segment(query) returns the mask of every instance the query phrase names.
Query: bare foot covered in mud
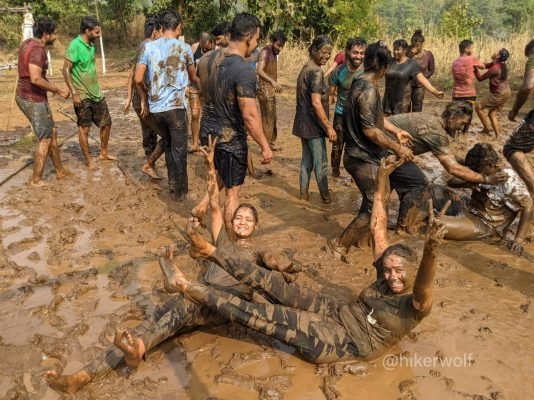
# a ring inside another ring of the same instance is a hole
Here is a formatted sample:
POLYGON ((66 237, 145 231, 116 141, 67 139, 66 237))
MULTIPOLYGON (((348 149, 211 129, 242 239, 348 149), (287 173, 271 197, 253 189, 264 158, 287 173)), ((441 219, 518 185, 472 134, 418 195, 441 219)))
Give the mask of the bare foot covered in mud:
POLYGON ((183 293, 186 287, 189 283, 185 276, 179 269, 172 261, 173 254, 174 248, 165 249, 159 261, 160 267, 164 276, 164 285, 167 292, 172 293, 181 292, 183 293))
POLYGON ((87 160, 86 163, 87 166, 90 171, 96 171, 98 169, 98 165, 92 157, 91 159, 87 160))
POLYGON ((59 170, 57 173, 57 179, 60 180, 64 179, 73 175, 73 174, 70 170, 66 169, 62 169, 64 170, 60 172, 59 170))
POLYGON ((125 361, 127 366, 131 368, 137 368, 145 352, 145 346, 143 342, 140 338, 133 338, 128 330, 124 328, 117 328, 115 332, 114 344, 121 350, 124 354, 125 361))
POLYGON ((87 372, 83 370, 71 375, 60 375, 55 371, 51 370, 46 372, 46 376, 47 382, 50 387, 57 391, 62 392, 69 394, 75 393, 82 389, 85 385, 91 381, 91 378, 87 372))
POLYGON ((147 164, 144 164, 142 167, 142 172, 146 174, 152 178, 153 179, 159 180, 162 179, 157 173, 155 169, 151 165, 147 164))
POLYGON ((200 148, 197 144, 197 146, 193 146, 187 151, 190 153, 200 153, 200 148))
POLYGON ((165 289, 168 293, 172 293, 181 292, 181 288, 183 275, 174 264, 173 260, 175 248, 174 246, 169 246, 163 250, 159 259, 160 268, 164 277, 164 285, 165 289))
POLYGON ((36 181, 30 180, 30 186, 38 188, 41 187, 45 187, 49 185, 48 183, 42 180, 36 181))
POLYGON ((101 152, 99 156, 99 160, 104 161, 113 161, 117 160, 117 157, 114 156, 109 154, 106 152, 101 152))

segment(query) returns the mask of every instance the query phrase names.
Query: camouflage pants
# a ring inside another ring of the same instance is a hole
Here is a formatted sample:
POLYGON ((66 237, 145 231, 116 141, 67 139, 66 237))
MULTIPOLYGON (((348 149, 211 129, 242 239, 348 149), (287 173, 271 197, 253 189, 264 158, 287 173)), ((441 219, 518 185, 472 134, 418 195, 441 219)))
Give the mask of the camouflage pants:
POLYGON ((214 261, 242 283, 256 290, 260 290, 270 297, 275 299, 281 304, 259 304, 250 302, 228 293, 200 284, 193 284, 188 287, 185 296, 200 304, 207 307, 215 314, 284 342, 296 348, 302 357, 311 362, 318 363, 326 363, 358 357, 358 350, 340 320, 338 313, 339 304, 311 290, 295 285, 288 285, 281 274, 258 266, 246 259, 226 255, 223 249, 217 249, 214 261))

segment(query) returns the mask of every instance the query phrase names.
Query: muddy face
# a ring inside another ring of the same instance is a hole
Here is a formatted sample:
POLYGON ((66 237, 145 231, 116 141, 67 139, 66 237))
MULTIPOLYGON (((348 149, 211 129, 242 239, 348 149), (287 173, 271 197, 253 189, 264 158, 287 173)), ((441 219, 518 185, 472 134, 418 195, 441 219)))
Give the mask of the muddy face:
POLYGON ((407 263, 405 259, 397 255, 392 254, 385 258, 383 263, 384 269, 384 277, 386 280, 391 291, 396 294, 399 294, 409 290, 413 287, 413 276, 412 267, 407 265, 407 263))
POLYGON ((312 53, 312 58, 314 62, 318 65, 323 66, 327 63, 331 56, 332 49, 332 45, 327 44, 323 46, 318 50, 312 53))
POLYGON ((365 46, 354 46, 350 51, 349 55, 348 56, 348 63, 349 61, 351 67, 356 69, 357 68, 363 63, 365 52, 365 46))
POLYGON ((460 116, 452 116, 447 119, 445 123, 445 129, 450 136, 454 137, 458 136, 458 134, 462 132, 465 126, 469 121, 470 119, 468 115, 464 115, 460 116))
POLYGON ((253 213, 251 209, 247 208, 239 208, 236 212, 232 221, 232 227, 234 232, 239 239, 244 239, 249 237, 253 234, 256 227, 256 220, 253 213))
POLYGON ((48 34, 44 34, 43 37, 45 40, 45 45, 53 45, 57 38, 57 32, 55 31, 52 33, 48 34))
POLYGON ((422 53, 423 49, 423 43, 421 42, 417 42, 412 44, 411 52, 412 56, 414 56, 422 53))
POLYGON ((228 46, 229 38, 229 34, 224 34, 226 35, 219 35, 214 38, 215 45, 218 47, 223 47, 223 48, 228 46))
POLYGON ((278 55, 281 51, 283 48, 285 44, 285 42, 277 41, 272 44, 272 50, 274 55, 278 55))
POLYGON ((395 47, 393 50, 393 55, 396 61, 398 62, 403 60, 406 54, 405 49, 402 47, 395 47))

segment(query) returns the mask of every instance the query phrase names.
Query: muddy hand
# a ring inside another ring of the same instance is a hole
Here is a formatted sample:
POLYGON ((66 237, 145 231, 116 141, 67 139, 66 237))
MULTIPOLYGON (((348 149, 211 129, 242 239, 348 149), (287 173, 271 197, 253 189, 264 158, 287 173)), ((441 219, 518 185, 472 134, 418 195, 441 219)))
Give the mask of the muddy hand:
POLYGON ((441 242, 447 232, 446 226, 442 223, 441 217, 446 214, 447 211, 451 204, 451 200, 448 200, 440 212, 436 216, 434 212, 433 202, 431 198, 428 203, 428 223, 425 244, 425 246, 429 246, 432 248, 436 248, 441 242))
POLYGON ((206 162, 210 167, 214 166, 214 153, 218 138, 215 138, 212 142, 212 135, 208 135, 208 146, 203 146, 199 148, 199 151, 204 155, 206 162))
POLYGON ((396 155, 391 155, 381 159, 380 165, 379 167, 378 174, 384 177, 388 177, 394 170, 404 163, 404 159, 397 159, 396 155))
POLYGON ((404 131, 399 131, 396 136, 397 136, 397 140, 398 140, 400 144, 408 147, 412 147, 413 145, 413 138, 408 132, 404 131))
POLYGON ((263 148, 261 152, 262 158, 261 163, 264 164, 269 164, 271 161, 273 157, 272 151, 269 145, 264 150, 263 148))
POLYGON ((487 183, 493 185, 497 185, 506 182, 508 179, 508 175, 505 171, 500 171, 487 177, 487 183))

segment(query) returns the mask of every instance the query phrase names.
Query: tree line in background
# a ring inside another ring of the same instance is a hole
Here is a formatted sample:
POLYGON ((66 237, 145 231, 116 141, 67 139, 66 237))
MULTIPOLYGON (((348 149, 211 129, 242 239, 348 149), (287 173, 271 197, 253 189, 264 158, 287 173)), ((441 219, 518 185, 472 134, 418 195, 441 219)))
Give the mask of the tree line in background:
MULTIPOLYGON (((343 41, 349 36, 360 36, 375 39, 387 34, 397 34, 409 38, 414 29, 421 28, 439 34, 459 38, 468 38, 480 35, 502 38, 514 33, 533 30, 534 0, 311 0, 88 0, 38 0, 31 3, 33 16, 44 15, 52 17, 60 24, 62 34, 72 37, 77 34, 80 18, 84 15, 96 15, 97 10, 105 29, 107 42, 121 48, 130 48, 137 45, 130 40, 133 20, 140 15, 151 15, 166 9, 174 9, 180 12, 184 19, 185 34, 187 38, 196 38, 201 31, 210 30, 217 22, 230 19, 235 12, 248 11, 257 15, 264 24, 265 33, 279 29, 284 30, 292 39, 308 41, 316 34, 329 34, 335 40, 343 41)), ((0 46, 4 48, 16 48, 19 42, 22 17, 0 11, 0 46)), ((0 8, 22 6, 25 0, 0 0, 0 8)))

